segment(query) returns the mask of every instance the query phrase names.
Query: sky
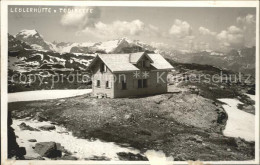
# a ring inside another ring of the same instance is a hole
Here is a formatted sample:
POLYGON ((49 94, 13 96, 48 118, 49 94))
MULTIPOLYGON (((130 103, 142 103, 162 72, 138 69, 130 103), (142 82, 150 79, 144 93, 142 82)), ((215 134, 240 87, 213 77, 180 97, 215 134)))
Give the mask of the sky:
MULTIPOLYGON (((204 50, 227 51, 231 49, 239 49, 245 47, 250 47, 255 46, 256 26, 256 8, 241 8, 235 7, 231 8, 225 7, 218 8, 214 7, 151 7, 63 7, 52 7, 44 6, 50 8, 50 12, 43 11, 39 12, 18 12, 21 6, 9 6, 8 23, 8 29, 9 33, 14 35, 24 29, 35 29, 43 36, 46 41, 69 42, 99 42, 126 37, 133 40, 139 40, 159 48, 166 48, 180 50, 204 50), (66 11, 66 9, 74 10, 73 12, 66 11)), ((27 8, 41 9, 43 6, 27 6, 23 6, 22 11, 30 10, 27 8)))

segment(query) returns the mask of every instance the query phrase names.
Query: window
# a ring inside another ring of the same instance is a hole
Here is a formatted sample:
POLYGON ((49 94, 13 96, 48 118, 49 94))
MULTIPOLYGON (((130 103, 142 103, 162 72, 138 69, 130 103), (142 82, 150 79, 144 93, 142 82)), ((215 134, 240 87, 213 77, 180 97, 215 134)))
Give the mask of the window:
POLYGON ((101 63, 100 66, 100 72, 106 72, 107 70, 106 65, 103 63, 101 63))
POLYGON ((99 87, 100 87, 100 80, 97 80, 97 82, 96 86, 99 87))
POLYGON ((109 81, 106 81, 106 88, 110 88, 109 85, 109 81))
POLYGON ((142 88, 142 79, 139 79, 138 82, 138 88, 142 88))
POLYGON ((127 87, 127 85, 125 81, 122 81, 122 90, 125 90, 127 87))
POLYGON ((148 87, 147 80, 148 79, 139 79, 138 82, 138 88, 147 88, 148 87))

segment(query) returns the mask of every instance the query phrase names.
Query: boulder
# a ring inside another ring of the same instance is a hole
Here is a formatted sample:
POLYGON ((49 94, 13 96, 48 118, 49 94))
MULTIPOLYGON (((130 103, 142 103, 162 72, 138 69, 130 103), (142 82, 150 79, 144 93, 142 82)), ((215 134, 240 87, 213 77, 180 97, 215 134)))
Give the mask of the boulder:
POLYGON ((254 110, 255 109, 254 106, 251 105, 248 105, 244 106, 244 109, 247 110, 254 110))
POLYGON ((123 117, 127 120, 130 119, 132 116, 132 114, 127 114, 123 117))
POLYGON ((19 126, 21 130, 25 130, 36 131, 41 131, 37 129, 25 124, 23 121, 19 126))
POLYGON ((57 150, 57 147, 55 142, 39 142, 41 143, 36 143, 34 151, 35 150, 40 156, 45 157, 52 158, 61 157, 61 155, 62 155, 60 150, 57 150))
POLYGON ((198 143, 202 143, 203 141, 203 140, 200 136, 196 135, 194 136, 188 137, 187 140, 189 140, 194 141, 198 143))
POLYGON ((40 130, 45 130, 50 131, 51 130, 55 130, 57 128, 53 125, 45 125, 38 128, 42 129, 40 130))
POLYGON ((30 139, 27 141, 32 142, 37 142, 37 140, 35 139, 30 139))
POLYGON ((56 146, 57 150, 58 150, 66 154, 67 155, 71 155, 72 153, 71 152, 67 150, 62 146, 61 145, 60 143, 56 143, 56 146))
POLYGON ((48 120, 47 117, 46 117, 39 112, 37 112, 34 117, 33 119, 41 122, 43 121, 47 121, 48 120))
POLYGON ((135 154, 128 152, 129 153, 124 152, 121 152, 117 153, 117 154, 120 160, 128 160, 133 161, 137 160, 148 161, 147 157, 144 156, 140 154, 135 154))

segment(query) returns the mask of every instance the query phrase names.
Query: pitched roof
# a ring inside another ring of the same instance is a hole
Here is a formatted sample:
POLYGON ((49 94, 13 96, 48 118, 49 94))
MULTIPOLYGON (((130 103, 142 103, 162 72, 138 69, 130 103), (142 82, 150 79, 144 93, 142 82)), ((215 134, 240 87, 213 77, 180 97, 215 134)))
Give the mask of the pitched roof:
POLYGON ((132 63, 136 64, 140 58, 141 58, 144 53, 145 52, 140 52, 136 53, 132 53, 129 55, 130 63, 132 63))
POLYGON ((149 58, 150 57, 152 59, 153 63, 150 64, 155 67, 157 69, 173 69, 172 65, 168 62, 159 54, 147 54, 149 58))
MULTIPOLYGON (((123 54, 99 54, 92 62, 89 66, 90 68, 93 64, 94 66, 95 61, 99 58, 103 61, 112 72, 131 71, 139 71, 139 69, 133 64, 136 64, 144 54, 144 52, 139 52, 141 53, 123 54)), ((162 70, 166 70, 173 69, 173 67, 159 54, 146 54, 148 58, 152 61, 151 64, 155 69, 162 70)))
POLYGON ((101 57, 100 58, 107 66, 112 72, 127 71, 138 71, 139 69, 135 66, 129 62, 129 54, 101 54, 97 56, 101 57))

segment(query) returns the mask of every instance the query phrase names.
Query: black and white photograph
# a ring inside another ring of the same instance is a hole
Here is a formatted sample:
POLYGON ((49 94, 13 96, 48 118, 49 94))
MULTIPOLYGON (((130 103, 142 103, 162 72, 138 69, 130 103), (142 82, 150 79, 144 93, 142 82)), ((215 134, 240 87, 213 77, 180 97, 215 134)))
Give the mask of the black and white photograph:
POLYGON ((1 3, 1 129, 2 164, 21 163, 28 164, 32 161, 37 164, 42 164, 63 162, 72 164, 77 163, 100 162, 121 164, 125 163, 163 165, 169 163, 175 163, 196 165, 211 164, 259 164, 259 7, 259 2, 255 1, 221 2, 213 1, 176 3, 163 1, 143 2, 79 2, 60 1, 56 2, 5 2, 1 3))

